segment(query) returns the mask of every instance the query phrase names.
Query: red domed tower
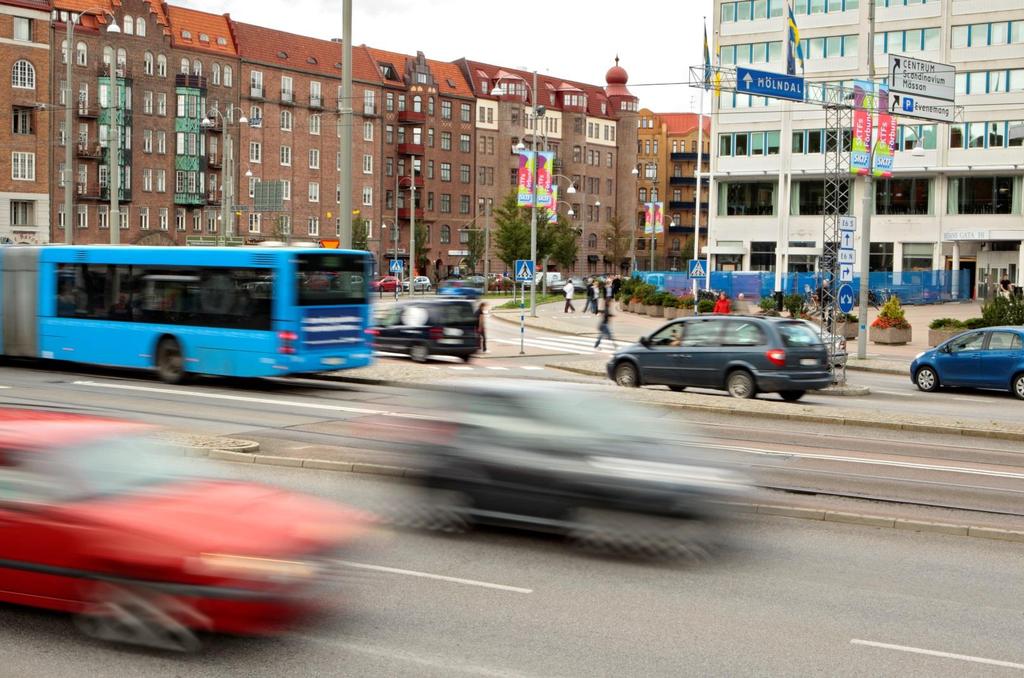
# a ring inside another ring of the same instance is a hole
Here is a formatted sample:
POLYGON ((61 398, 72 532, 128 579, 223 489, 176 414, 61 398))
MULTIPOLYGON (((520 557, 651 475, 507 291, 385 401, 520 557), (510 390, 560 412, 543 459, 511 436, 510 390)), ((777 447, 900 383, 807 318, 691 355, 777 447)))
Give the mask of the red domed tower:
MULTIPOLYGON (((616 55, 614 66, 607 71, 605 93, 609 102, 609 116, 616 120, 616 211, 626 227, 635 229, 638 211, 637 178, 633 173, 637 167, 637 148, 639 108, 638 98, 632 95, 626 86, 629 78, 628 73, 619 64, 619 59, 616 55)), ((618 272, 627 272, 629 260, 615 263, 621 267, 618 272)))
POLYGON ((632 95, 626 86, 629 78, 627 71, 619 65, 619 57, 615 56, 615 65, 606 72, 606 86, 605 91, 610 101, 613 114, 629 111, 636 112, 638 108, 638 99, 632 95))

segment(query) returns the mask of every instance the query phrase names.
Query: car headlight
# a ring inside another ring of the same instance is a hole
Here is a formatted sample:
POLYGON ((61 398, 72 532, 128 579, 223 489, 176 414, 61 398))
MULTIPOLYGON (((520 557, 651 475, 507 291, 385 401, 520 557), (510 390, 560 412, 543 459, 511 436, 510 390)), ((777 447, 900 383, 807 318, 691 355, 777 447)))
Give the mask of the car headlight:
POLYGON ((318 570, 315 564, 304 561, 294 561, 226 554, 204 553, 190 562, 187 568, 191 572, 213 576, 228 576, 257 579, 305 579, 315 576, 318 570))
POLYGON ((929 352, 926 351, 918 353, 915 357, 914 360, 918 360, 925 356, 925 355, 929 352))

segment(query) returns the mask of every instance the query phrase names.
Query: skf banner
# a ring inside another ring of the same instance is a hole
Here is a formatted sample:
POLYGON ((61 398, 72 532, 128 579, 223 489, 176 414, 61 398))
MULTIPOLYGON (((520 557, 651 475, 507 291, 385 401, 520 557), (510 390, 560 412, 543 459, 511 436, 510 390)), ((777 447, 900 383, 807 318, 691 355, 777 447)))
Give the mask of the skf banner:
POLYGON ((897 133, 897 124, 895 118, 888 113, 889 92, 887 87, 880 86, 879 93, 878 133, 874 148, 873 165, 872 171, 875 177, 890 178, 892 174, 894 155, 897 133))
POLYGON ((854 101, 852 143, 850 159, 850 168, 852 174, 865 175, 870 171, 873 124, 872 113, 875 106, 874 86, 872 82, 856 80, 854 84, 854 101))
POLYGON ((654 233, 662 233, 664 229, 663 226, 663 202, 657 202, 651 204, 653 205, 654 223, 654 233))
POLYGON ((517 197, 517 204, 521 206, 528 206, 533 204, 533 197, 536 163, 536 154, 532 151, 524 151, 519 153, 519 163, 517 197))
POLYGON ((541 207, 548 207, 552 205, 552 193, 554 152, 537 152, 536 170, 537 192, 537 205, 541 207))
POLYGON ((663 233, 663 203, 659 202, 644 203, 645 211, 645 221, 644 230, 645 234, 659 233, 663 233))
POLYGON ((557 209, 558 199, 558 188, 557 183, 553 183, 551 192, 552 198, 551 204, 548 208, 548 223, 557 223, 558 219, 557 209))

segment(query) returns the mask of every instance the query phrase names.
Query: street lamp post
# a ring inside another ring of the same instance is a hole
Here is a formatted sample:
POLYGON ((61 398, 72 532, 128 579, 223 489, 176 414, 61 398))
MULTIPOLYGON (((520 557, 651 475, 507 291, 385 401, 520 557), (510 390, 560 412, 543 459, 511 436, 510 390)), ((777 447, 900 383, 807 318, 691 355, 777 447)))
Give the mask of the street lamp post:
POLYGON ((248 124, 248 120, 241 108, 228 104, 226 112, 222 112, 215 108, 211 109, 201 122, 201 126, 207 129, 212 128, 215 123, 211 117, 219 118, 224 129, 224 169, 222 173, 221 186, 222 199, 221 216, 222 225, 220 239, 226 245, 230 236, 230 225, 234 221, 231 217, 233 203, 237 202, 236 185, 234 179, 232 139, 229 129, 229 119, 236 109, 241 114, 238 119, 238 125, 248 124))
MULTIPOLYGON (((634 226, 630 227, 631 233, 630 258, 630 276, 632 276, 636 269, 636 227, 634 223, 634 226)), ((640 172, 638 168, 634 167, 631 173, 636 181, 634 188, 634 196, 636 193, 639 182, 640 172)))
MULTIPOLYGON (((75 24, 80 22, 82 16, 91 14, 110 15, 111 22, 107 29, 107 33, 119 33, 120 29, 112 13, 100 7, 95 7, 78 13, 68 12, 65 20, 67 45, 64 54, 66 65, 65 106, 65 167, 63 175, 64 189, 65 244, 73 244, 73 189, 72 184, 74 159, 72 144, 73 110, 73 70, 74 30, 75 24)), ((55 9, 51 13, 51 18, 56 21, 62 13, 55 9)))

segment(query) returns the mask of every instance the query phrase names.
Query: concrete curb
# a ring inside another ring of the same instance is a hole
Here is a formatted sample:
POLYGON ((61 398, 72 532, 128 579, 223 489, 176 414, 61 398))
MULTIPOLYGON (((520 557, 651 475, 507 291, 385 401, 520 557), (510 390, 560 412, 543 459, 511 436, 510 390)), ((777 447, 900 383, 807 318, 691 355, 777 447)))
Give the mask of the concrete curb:
MULTIPOLYGON (((902 422, 879 421, 867 418, 843 417, 798 413, 746 411, 734 406, 718 406, 706 404, 686 404, 662 402, 639 401, 656 405, 689 410, 711 412, 721 414, 741 414, 746 417, 780 419, 810 423, 824 423, 845 426, 863 426, 922 433, 934 433, 966 437, 1019 441, 1023 435, 1019 432, 994 429, 981 429, 902 422)), ((607 377, 605 373, 583 368, 576 368, 564 365, 546 364, 548 368, 586 376, 607 377)))
POLYGON ((909 361, 908 363, 908 367, 904 369, 897 368, 855 365, 857 364, 848 362, 846 368, 849 371, 856 371, 903 376, 907 376, 909 380, 909 361))
MULTIPOLYGON (((932 522, 885 516, 862 514, 794 506, 740 502, 723 502, 723 505, 743 513, 840 523, 872 527, 1024 543, 1024 532, 987 527, 932 522)), ((208 459, 241 463, 254 463, 285 467, 353 473, 391 477, 413 477, 415 473, 414 469, 379 464, 270 456, 211 450, 208 459)))

